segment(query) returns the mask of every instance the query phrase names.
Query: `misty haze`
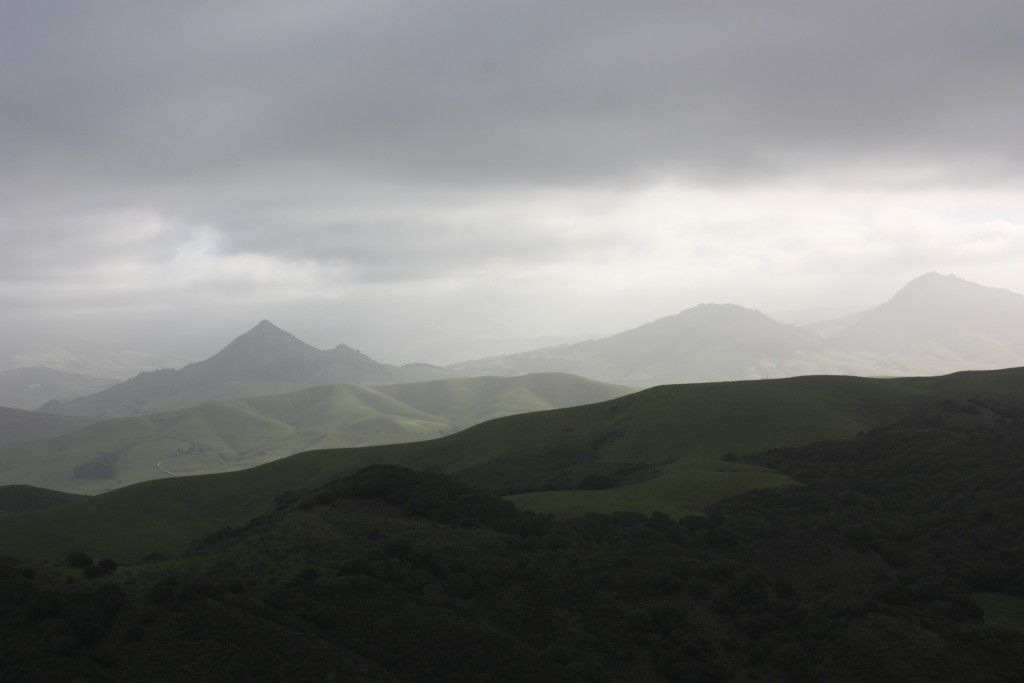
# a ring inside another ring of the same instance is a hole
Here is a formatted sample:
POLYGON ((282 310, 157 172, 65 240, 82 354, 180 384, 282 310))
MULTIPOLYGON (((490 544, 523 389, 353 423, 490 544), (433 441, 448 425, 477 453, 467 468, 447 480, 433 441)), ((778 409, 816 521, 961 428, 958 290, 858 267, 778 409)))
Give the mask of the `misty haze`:
POLYGON ((709 3, 696 2, 384 0, 0 1, 0 681, 714 682, 719 681, 1019 681, 1024 667, 1024 153, 1024 6, 1014 0, 709 3))

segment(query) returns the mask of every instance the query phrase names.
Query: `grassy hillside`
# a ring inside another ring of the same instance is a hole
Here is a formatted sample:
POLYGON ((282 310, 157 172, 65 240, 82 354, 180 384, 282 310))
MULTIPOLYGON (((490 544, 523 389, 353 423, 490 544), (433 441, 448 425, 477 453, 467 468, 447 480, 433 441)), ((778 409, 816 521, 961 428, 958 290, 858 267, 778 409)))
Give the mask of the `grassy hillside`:
MULTIPOLYGON (((316 387, 288 394, 210 403, 180 411, 104 421, 61 437, 0 446, 0 483, 24 483, 53 489, 92 494, 155 478, 245 469, 311 448, 332 448, 415 441, 435 438, 496 417, 602 401, 627 394, 632 390, 565 375, 537 375, 517 378, 467 378, 387 386, 333 385, 316 387)), ((42 419, 69 420, 74 418, 40 415, 42 419)))
POLYGON ((1024 369, 965 373, 945 377, 887 380, 841 377, 807 377, 778 380, 660 387, 602 403, 493 420, 439 440, 359 448, 310 451, 244 471, 209 476, 166 479, 131 486, 66 507, 0 519, 0 554, 56 558, 77 547, 119 559, 134 559, 152 552, 178 552, 195 536, 229 525, 239 525, 268 508, 284 490, 316 487, 339 475, 374 463, 391 463, 452 473, 466 482, 508 494, 520 508, 565 514, 593 511, 662 511, 675 516, 703 510, 712 502, 743 491, 789 483, 787 476, 728 456, 856 434, 870 427, 951 410, 966 423, 986 424, 999 419, 1000 404, 1022 401, 1024 369), (606 488, 580 489, 596 482, 606 488))
POLYGON ((1024 503, 1024 406, 1003 404, 1004 420, 969 423, 971 403, 945 399, 921 416, 850 438, 771 450, 736 459, 771 466, 794 477, 802 485, 750 492, 710 506, 706 514, 674 521, 665 515, 596 515, 560 520, 521 511, 497 497, 440 475, 387 466, 370 467, 312 490, 281 496, 258 519, 199 538, 182 554, 129 565, 76 551, 54 564, 0 559, 0 639, 7 648, 0 664, 2 680, 281 681, 445 682, 662 683, 669 681, 929 681, 945 683, 1019 682, 1024 665, 1024 549, 1019 511, 1024 503))

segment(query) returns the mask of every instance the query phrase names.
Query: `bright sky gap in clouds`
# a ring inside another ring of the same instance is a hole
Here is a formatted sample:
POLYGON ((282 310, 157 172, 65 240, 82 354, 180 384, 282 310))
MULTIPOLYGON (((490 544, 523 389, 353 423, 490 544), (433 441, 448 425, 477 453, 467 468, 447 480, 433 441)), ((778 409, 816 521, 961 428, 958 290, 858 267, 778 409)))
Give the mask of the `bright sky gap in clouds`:
POLYGON ((765 311, 881 302, 910 279, 933 270, 1024 293, 1024 4, 1016 0, 925 0, 689 2, 580 0, 380 0, 312 1, 0 0, 0 330, 70 330, 94 338, 169 345, 207 334, 213 349, 265 317, 320 347, 346 342, 383 361, 419 361, 412 340, 561 335, 619 331, 703 302, 731 302, 765 311))

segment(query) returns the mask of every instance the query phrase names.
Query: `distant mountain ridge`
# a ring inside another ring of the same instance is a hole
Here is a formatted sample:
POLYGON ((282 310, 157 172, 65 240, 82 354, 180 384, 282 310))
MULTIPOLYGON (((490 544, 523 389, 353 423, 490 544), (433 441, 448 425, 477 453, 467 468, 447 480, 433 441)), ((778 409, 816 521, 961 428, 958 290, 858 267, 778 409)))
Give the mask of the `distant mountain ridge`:
POLYGON ((772 378, 813 374, 845 374, 863 376, 933 375, 971 369, 994 369, 1024 365, 1024 296, 1005 290, 975 284, 951 275, 928 273, 912 281, 884 304, 835 320, 798 327, 775 321, 758 311, 730 304, 704 304, 606 338, 508 355, 468 361, 448 366, 461 373, 487 373, 510 375, 541 371, 574 373, 604 381, 644 387, 661 384, 772 378))
POLYGON ((841 319, 813 326, 833 347, 880 355, 889 367, 899 371, 933 374, 955 364, 992 368, 1024 364, 1024 296, 1002 289, 984 286, 950 275, 941 275, 933 271, 913 280, 882 305, 841 319))
POLYGON ((179 409, 209 401, 283 393, 321 384, 349 383, 378 385, 444 378, 488 375, 511 376, 548 372, 575 374, 599 381, 642 387, 664 384, 776 378, 816 374, 887 376, 933 375, 972 369, 995 369, 1024 365, 1024 296, 1005 290, 978 285, 950 275, 928 273, 912 281, 882 305, 830 321, 799 327, 779 322, 758 311, 731 304, 703 304, 611 336, 510 354, 465 361, 442 368, 424 364, 389 366, 343 344, 326 351, 311 346, 265 320, 208 359, 178 369, 149 372, 90 396, 45 406, 43 411, 101 419, 179 409))
POLYGON ((863 368, 859 359, 851 355, 835 353, 828 356, 823 339, 814 332, 777 322, 758 311, 731 304, 702 304, 675 314, 606 338, 512 355, 457 364, 449 367, 463 373, 484 372, 507 375, 541 371, 574 373, 602 381, 622 383, 640 387, 664 384, 774 378, 811 374, 858 374, 863 368))
POLYGON ((356 350, 344 345, 326 351, 315 348, 263 319, 252 329, 234 340, 211 358, 193 364, 182 369, 192 375, 204 377, 209 380, 255 379, 268 381, 305 382, 320 384, 387 380, 392 376, 391 367, 377 362, 356 350))
POLYGON ((309 345, 264 319, 253 328, 230 343, 214 356, 176 370, 169 369, 142 373, 131 379, 89 396, 61 403, 54 402, 43 407, 44 412, 81 416, 103 419, 179 409, 209 401, 277 394, 323 384, 386 384, 452 376, 451 371, 424 365, 399 367, 382 364, 343 344, 326 351, 309 345))

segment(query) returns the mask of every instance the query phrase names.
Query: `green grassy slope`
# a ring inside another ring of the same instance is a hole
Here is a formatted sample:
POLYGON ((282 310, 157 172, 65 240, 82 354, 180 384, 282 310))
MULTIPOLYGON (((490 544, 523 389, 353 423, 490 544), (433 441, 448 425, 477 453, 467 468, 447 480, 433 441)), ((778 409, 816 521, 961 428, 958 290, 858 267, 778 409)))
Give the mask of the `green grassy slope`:
POLYGON ((777 380, 660 387, 597 404, 493 420, 442 439, 415 443, 307 452, 244 471, 210 476, 151 481, 60 508, 0 519, 0 554, 55 558, 77 547, 119 559, 133 559, 153 551, 176 552, 197 535, 228 525, 239 525, 268 507, 283 490, 314 487, 337 475, 374 463, 391 463, 452 473, 470 483, 498 490, 515 489, 535 491, 510 497, 519 507, 561 513, 616 510, 663 511, 677 516, 702 509, 712 502, 744 490, 787 483, 788 479, 771 471, 728 461, 727 455, 850 435, 874 426, 927 414, 943 403, 962 402, 966 419, 996 420, 986 405, 1023 398, 1024 368, 910 380, 884 380, 844 377, 805 377, 777 380), (577 490, 585 474, 608 471, 609 466, 645 467, 610 490, 577 490), (557 490, 542 490, 559 481, 557 490))
MULTIPOLYGON (((583 408, 571 414, 580 418, 576 423, 557 422, 562 412, 531 421, 529 444, 535 449, 553 451, 559 448, 594 453, 601 461, 640 462, 654 468, 658 476, 625 486, 595 491, 548 491, 522 494, 511 498, 519 507, 553 513, 623 510, 646 512, 659 510, 678 515, 702 510, 707 504, 750 488, 788 483, 788 478, 722 461, 730 453, 743 453, 781 445, 796 445, 849 434, 905 416, 930 396, 929 391, 900 382, 847 377, 805 377, 779 380, 658 387, 613 403, 583 408)), ((448 462, 449 472, 471 467, 472 460, 448 462)), ((489 452, 480 444, 474 448, 454 451, 479 454, 489 452)))
POLYGON ((333 448, 415 441, 442 436, 489 419, 512 414, 563 407, 610 399, 628 393, 632 390, 565 375, 538 375, 515 378, 466 378, 387 386, 337 385, 320 386, 288 394, 210 403, 186 410, 105 421, 60 437, 0 446, 0 483, 25 483, 48 488, 92 494, 155 478, 243 469, 312 448, 333 448), (92 473, 90 478, 75 475, 75 468, 103 456, 117 459, 110 472, 92 473))

